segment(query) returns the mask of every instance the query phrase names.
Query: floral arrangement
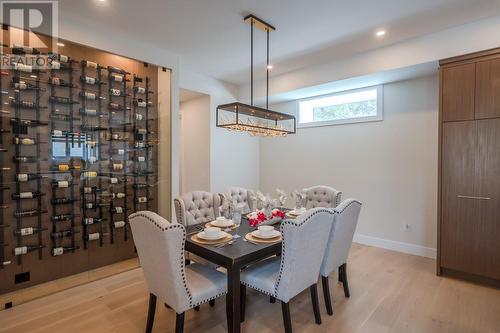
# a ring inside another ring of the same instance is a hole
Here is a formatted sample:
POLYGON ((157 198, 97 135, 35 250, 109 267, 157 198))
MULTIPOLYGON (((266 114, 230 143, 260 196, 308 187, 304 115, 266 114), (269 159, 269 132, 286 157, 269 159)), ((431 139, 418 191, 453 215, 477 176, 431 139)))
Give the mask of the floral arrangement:
POLYGON ((249 225, 252 227, 257 227, 263 223, 269 221, 269 222, 274 220, 274 221, 278 222, 278 220, 281 220, 285 218, 285 213, 282 211, 278 209, 273 209, 270 216, 267 216, 263 209, 255 212, 252 212, 249 216, 249 225))

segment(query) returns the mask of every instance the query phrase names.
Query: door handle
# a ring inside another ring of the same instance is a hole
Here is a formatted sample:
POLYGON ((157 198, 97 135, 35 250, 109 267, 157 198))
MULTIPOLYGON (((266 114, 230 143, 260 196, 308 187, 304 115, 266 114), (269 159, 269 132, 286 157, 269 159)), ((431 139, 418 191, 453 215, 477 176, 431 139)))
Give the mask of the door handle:
POLYGON ((472 196, 471 196, 457 195, 457 198, 461 199, 465 199, 480 200, 491 200, 491 198, 489 197, 472 196))

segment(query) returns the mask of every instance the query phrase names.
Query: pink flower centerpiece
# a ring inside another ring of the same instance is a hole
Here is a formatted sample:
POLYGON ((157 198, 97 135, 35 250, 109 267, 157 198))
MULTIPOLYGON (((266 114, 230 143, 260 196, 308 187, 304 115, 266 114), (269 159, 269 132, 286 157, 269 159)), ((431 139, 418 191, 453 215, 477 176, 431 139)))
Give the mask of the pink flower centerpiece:
POLYGON ((281 220, 285 218, 285 213, 282 211, 278 209, 273 209, 271 213, 271 216, 267 216, 264 211, 265 210, 261 210, 254 212, 252 212, 249 216, 249 225, 252 227, 257 227, 262 224, 272 224, 280 222, 281 220))

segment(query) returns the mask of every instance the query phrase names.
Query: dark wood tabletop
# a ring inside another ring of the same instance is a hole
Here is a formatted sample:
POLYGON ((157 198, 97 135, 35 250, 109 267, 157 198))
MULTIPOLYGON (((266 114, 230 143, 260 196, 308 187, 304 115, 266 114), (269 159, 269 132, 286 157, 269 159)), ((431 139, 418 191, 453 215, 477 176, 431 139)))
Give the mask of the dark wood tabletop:
MULTIPOLYGON (((244 237, 247 233, 255 230, 256 228, 250 227, 247 219, 243 217, 239 228, 227 232, 233 235, 237 235, 242 236, 234 240, 233 244, 218 248, 213 245, 206 245, 197 243, 191 240, 191 237, 198 228, 203 227, 203 225, 193 225, 187 227, 187 237, 185 246, 185 250, 227 269, 228 285, 228 292, 226 298, 226 305, 228 328, 228 332, 236 333, 240 333, 240 304, 241 300, 240 293, 240 272, 242 268, 250 264, 264 259, 272 255, 276 255, 281 253, 281 242, 266 244, 254 244, 243 241, 244 237)), ((279 224, 275 224, 275 228, 279 230, 279 224)))

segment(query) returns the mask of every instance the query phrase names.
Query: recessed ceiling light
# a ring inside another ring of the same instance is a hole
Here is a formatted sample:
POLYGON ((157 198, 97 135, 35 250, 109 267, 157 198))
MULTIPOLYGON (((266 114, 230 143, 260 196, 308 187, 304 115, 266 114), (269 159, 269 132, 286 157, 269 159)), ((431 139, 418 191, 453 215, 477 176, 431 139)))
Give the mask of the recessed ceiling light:
POLYGON ((269 70, 273 68, 273 66, 272 65, 268 65, 267 68, 268 70, 269 68, 269 70))
POLYGON ((61 42, 57 42, 57 46, 62 47, 66 46, 65 45, 65 44, 61 42))
POLYGON ((376 36, 379 37, 381 37, 385 35, 386 33, 386 31, 384 30, 380 30, 376 32, 376 36))

